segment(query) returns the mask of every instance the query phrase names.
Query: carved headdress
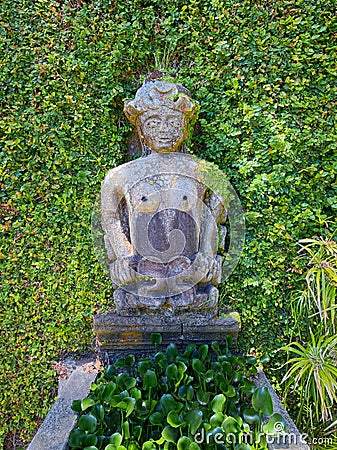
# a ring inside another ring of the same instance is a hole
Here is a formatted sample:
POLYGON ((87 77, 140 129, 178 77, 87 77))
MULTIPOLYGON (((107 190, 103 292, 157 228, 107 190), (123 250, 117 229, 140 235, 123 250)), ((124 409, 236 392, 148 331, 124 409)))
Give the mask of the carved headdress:
POLYGON ((140 115, 148 111, 157 109, 163 106, 173 110, 182 112, 185 118, 186 122, 190 122, 191 120, 195 119, 198 112, 198 104, 190 98, 190 93, 183 85, 171 83, 163 81, 148 81, 138 90, 134 100, 126 101, 124 107, 124 112, 131 123, 136 126, 140 115))

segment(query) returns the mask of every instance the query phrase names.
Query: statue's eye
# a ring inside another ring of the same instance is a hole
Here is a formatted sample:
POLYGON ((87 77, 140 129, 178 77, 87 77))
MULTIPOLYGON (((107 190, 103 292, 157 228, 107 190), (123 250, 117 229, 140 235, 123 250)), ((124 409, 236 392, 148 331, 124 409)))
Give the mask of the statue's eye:
POLYGON ((151 128, 155 128, 159 126, 160 122, 160 120, 156 119, 149 119, 146 123, 147 126, 151 128))
POLYGON ((168 120, 168 122, 170 126, 174 127, 178 127, 179 125, 179 120, 172 118, 168 120))

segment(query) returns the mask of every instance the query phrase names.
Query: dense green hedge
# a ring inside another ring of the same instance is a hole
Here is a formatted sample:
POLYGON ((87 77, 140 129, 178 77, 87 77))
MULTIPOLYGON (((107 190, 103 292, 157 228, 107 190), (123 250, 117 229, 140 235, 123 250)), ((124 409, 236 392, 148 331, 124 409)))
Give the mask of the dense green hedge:
POLYGON ((63 352, 80 350, 92 344, 91 320, 95 309, 108 304, 112 290, 94 255, 90 234, 90 215, 102 181, 108 169, 125 161, 126 142, 131 130, 122 112, 123 99, 133 97, 139 83, 157 67, 168 62, 169 71, 177 72, 177 79, 189 88, 201 105, 200 130, 192 150, 196 154, 219 165, 228 175, 238 193, 245 211, 247 223, 246 247, 241 262, 222 290, 223 303, 231 305, 242 314, 241 347, 259 353, 275 349, 284 342, 289 295, 303 281, 295 264, 296 240, 322 232, 326 219, 335 217, 336 207, 337 170, 335 117, 337 103, 336 74, 337 24, 334 0, 233 1, 142 0, 107 1, 4 0, 1 4, 1 140, 2 280, 1 319, 2 325, 1 344, 0 443, 10 431, 28 441, 36 424, 46 413, 52 402, 57 377, 51 365, 63 352))

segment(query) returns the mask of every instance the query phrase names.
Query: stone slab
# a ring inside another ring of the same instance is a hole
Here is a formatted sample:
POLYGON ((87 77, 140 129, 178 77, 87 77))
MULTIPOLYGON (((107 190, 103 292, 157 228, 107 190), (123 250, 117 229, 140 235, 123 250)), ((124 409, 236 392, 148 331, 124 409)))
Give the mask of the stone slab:
POLYGON ((307 444, 291 418, 288 413, 285 409, 281 401, 263 371, 260 369, 258 374, 255 378, 254 381, 257 387, 266 387, 268 388, 272 398, 274 409, 274 413, 278 413, 285 419, 286 423, 285 433, 280 435, 278 438, 274 438, 272 442, 269 442, 268 446, 269 450, 310 450, 307 444))
POLYGON ((178 345, 185 346, 190 343, 200 344, 215 341, 223 342, 228 335, 232 336, 234 345, 236 344, 237 339, 240 328, 240 322, 238 313, 231 313, 221 317, 211 317, 195 314, 183 314, 179 316, 166 317, 153 315, 133 316, 121 316, 115 313, 111 312, 106 315, 99 314, 95 315, 93 328, 98 340, 98 346, 100 351, 118 351, 122 350, 137 351, 153 351, 153 345, 151 342, 151 333, 160 333, 162 336, 162 345, 166 346, 172 342, 178 345))
POLYGON ((77 367, 71 374, 67 381, 60 391, 59 396, 39 429, 34 437, 27 450, 66 450, 68 447, 67 443, 70 432, 75 427, 77 420, 77 414, 71 410, 71 405, 73 400, 82 399, 89 394, 91 383, 96 379, 97 371, 92 363, 77 367))

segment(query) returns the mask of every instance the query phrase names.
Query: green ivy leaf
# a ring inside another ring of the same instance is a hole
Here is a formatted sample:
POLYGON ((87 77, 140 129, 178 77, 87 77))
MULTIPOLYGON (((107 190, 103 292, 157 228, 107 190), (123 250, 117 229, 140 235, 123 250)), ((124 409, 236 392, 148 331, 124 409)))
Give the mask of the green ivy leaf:
POLYGON ((243 417, 246 422, 250 424, 258 423, 260 420, 258 412, 255 409, 251 408, 247 408, 243 410, 243 417))
POLYGON ((140 440, 142 433, 143 429, 141 425, 137 425, 133 427, 133 437, 138 441, 140 440))
POLYGON ((183 437, 180 437, 177 443, 177 449, 180 450, 189 450, 190 448, 190 444, 192 443, 191 439, 185 436, 181 436, 183 437))
POLYGON ((104 409, 102 405, 98 404, 97 404, 93 406, 90 412, 96 418, 98 422, 102 422, 104 418, 104 409))
POLYGON ((268 422, 264 425, 263 426, 263 431, 264 433, 269 435, 276 436, 285 432, 286 430, 286 422, 284 418, 279 414, 278 413, 274 413, 270 418, 268 422))
POLYGON ((227 391, 225 393, 226 396, 230 398, 234 397, 236 396, 236 392, 234 387, 231 385, 229 385, 227 391))
POLYGON ((177 442, 178 434, 179 434, 178 430, 170 426, 166 426, 163 430, 162 433, 162 437, 168 442, 176 443, 177 442))
POLYGON ((196 344, 188 344, 186 347, 184 354, 185 357, 189 359, 190 358, 193 353, 194 355, 194 353, 196 349, 196 344))
POLYGON ((168 415, 167 418, 167 420, 168 424, 174 428, 180 427, 184 425, 184 423, 181 416, 178 411, 174 410, 171 410, 168 415))
POLYGON ((153 370, 147 370, 144 375, 143 380, 143 387, 148 390, 150 388, 154 388, 158 386, 158 382, 156 374, 153 370))
POLYGON ((147 359, 139 362, 137 368, 140 375, 144 376, 144 375, 148 369, 149 371, 152 367, 152 361, 149 359, 147 359))
POLYGON ((158 412, 155 412, 149 416, 149 420, 152 425, 162 425, 164 421, 164 417, 162 413, 158 412))
POLYGON ((206 344, 199 346, 198 350, 198 354, 201 361, 206 361, 207 355, 208 357, 209 348, 207 344, 206 344))
POLYGON ((256 389, 253 395, 252 399, 252 403, 253 407, 257 412, 262 413, 269 416, 273 414, 273 405, 271 396, 269 391, 267 387, 261 387, 256 389))
POLYGON ((214 412, 217 413, 222 413, 224 406, 224 405, 226 401, 226 397, 222 394, 217 394, 213 399, 211 403, 211 407, 214 412))
POLYGON ((192 361, 192 367, 195 372, 199 375, 206 372, 206 368, 204 364, 200 359, 194 358, 192 361))
POLYGON ((85 447, 96 446, 98 439, 96 435, 92 434, 87 434, 86 436, 82 438, 81 445, 85 447))
POLYGON ((136 402, 136 399, 132 398, 133 397, 129 397, 124 399, 124 402, 125 400, 127 406, 126 407, 126 417, 129 417, 134 410, 136 402))
POLYGON ((169 344, 166 350, 166 356, 168 361, 171 362, 175 361, 175 360, 179 353, 176 345, 171 343, 172 344, 169 344))
POLYGON ((90 414, 86 414, 86 415, 81 416, 78 422, 78 427, 81 429, 90 433, 92 433, 96 430, 97 424, 97 418, 90 414))
POLYGON ((74 400, 72 403, 71 408, 74 412, 81 413, 82 413, 82 409, 81 407, 82 401, 80 400, 74 400))
POLYGON ((213 341, 215 342, 212 342, 211 346, 214 352, 218 355, 222 355, 222 351, 220 343, 217 341, 213 341))
POLYGON ((142 450, 156 450, 156 446, 154 442, 151 441, 147 441, 143 443, 142 450))
POLYGON ((203 415, 202 411, 198 409, 194 409, 187 412, 184 418, 188 425, 191 434, 194 435, 200 426, 202 422, 202 419, 203 415))
POLYGON ((121 445, 123 438, 121 434, 117 432, 115 433, 113 433, 110 437, 110 445, 113 445, 117 447, 121 445))
POLYGON ((116 382, 119 387, 124 388, 127 390, 131 389, 135 387, 137 383, 135 378, 133 377, 132 377, 126 373, 120 373, 117 377, 116 382))
POLYGON ((88 408, 94 405, 95 405, 96 401, 91 398, 86 398, 81 401, 81 407, 82 411, 84 411, 88 408))
POLYGON ((178 375, 178 369, 176 365, 177 364, 172 363, 171 364, 167 366, 166 371, 166 375, 168 379, 169 380, 174 382, 177 379, 178 375))
POLYGON ((122 429, 123 437, 126 441, 127 440, 130 438, 130 425, 128 421, 125 421, 122 426, 122 429))
POLYGON ((241 432, 241 427, 237 420, 230 416, 223 421, 222 426, 222 427, 226 434, 237 434, 241 432))
POLYGON ((177 405, 177 403, 171 394, 165 394, 161 396, 160 402, 162 409, 164 415, 167 416, 171 410, 172 410, 176 409, 177 405))
POLYGON ((154 345, 160 345, 162 342, 162 335, 159 333, 152 333, 150 339, 151 339, 151 343, 154 345))
POLYGON ((72 430, 69 436, 69 438, 68 442, 69 446, 75 448, 79 448, 81 445, 82 440, 86 435, 84 430, 77 428, 73 430, 72 430))
POLYGON ((110 381, 104 388, 102 393, 101 396, 102 401, 109 402, 110 402, 114 394, 116 388, 116 384, 114 382, 110 381))
POLYGON ((130 368, 134 366, 135 364, 135 356, 132 354, 130 354, 125 357, 125 362, 127 366, 128 367, 130 368))
POLYGON ((243 384, 244 385, 240 386, 240 390, 247 395, 252 394, 256 391, 256 387, 254 383, 246 379, 243 380, 243 384))
POLYGON ((189 450, 200 450, 200 446, 195 442, 192 442, 189 447, 189 450))
POLYGON ((142 394, 141 390, 136 387, 135 387, 133 388, 132 388, 130 392, 131 396, 137 400, 142 398, 142 394))
POLYGON ((110 365, 104 373, 105 377, 109 380, 112 380, 114 377, 116 373, 116 367, 114 365, 110 365))
POLYGON ((199 389, 197 392, 196 399, 197 397, 198 402, 202 405, 207 405, 209 403, 210 397, 210 393, 208 392, 204 392, 203 390, 199 389))
POLYGON ((210 423, 213 428, 218 426, 221 425, 224 419, 224 415, 220 412, 218 412, 210 417, 210 423))
POLYGON ((193 386, 189 385, 181 385, 178 391, 178 395, 183 399, 185 399, 188 401, 192 401, 194 396, 194 391, 193 386))

